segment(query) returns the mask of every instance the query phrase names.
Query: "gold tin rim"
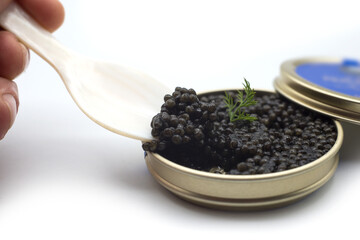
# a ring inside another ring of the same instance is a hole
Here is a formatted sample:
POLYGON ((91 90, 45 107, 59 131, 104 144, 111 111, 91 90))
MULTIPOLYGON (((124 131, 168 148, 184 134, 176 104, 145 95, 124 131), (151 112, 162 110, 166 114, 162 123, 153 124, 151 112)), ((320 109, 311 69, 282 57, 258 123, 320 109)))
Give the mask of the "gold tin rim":
POLYGON ((151 156, 146 158, 146 163, 149 171, 158 183, 171 192, 181 198, 188 201, 201 206, 223 210, 236 210, 247 211, 262 210, 285 206, 297 201, 305 197, 318 189, 331 179, 334 174, 339 162, 339 157, 337 153, 330 164, 332 164, 328 171, 319 180, 294 191, 270 197, 246 198, 231 198, 220 196, 210 196, 207 194, 203 194, 192 191, 185 188, 182 188, 164 178, 157 168, 153 167, 154 161, 151 156))
POLYGON ((355 97, 330 90, 314 84, 299 76, 295 71, 297 66, 304 63, 338 63, 343 60, 339 58, 332 58, 319 57, 315 58, 304 58, 285 61, 280 68, 280 77, 275 79, 274 84, 275 89, 282 95, 297 103, 313 110, 335 118, 356 124, 360 124, 360 98, 355 97))
MULTIPOLYGON (((287 205, 308 195, 324 185, 333 175, 337 167, 339 159, 339 151, 343 142, 344 133, 341 125, 338 121, 334 120, 337 132, 337 138, 332 148, 324 155, 310 163, 290 170, 286 170, 282 172, 253 175, 225 175, 212 173, 188 168, 173 162, 155 153, 147 152, 145 159, 149 171, 158 183, 179 197, 199 205, 212 208, 227 210, 259 210, 277 207, 287 205)), ((258 92, 276 94, 272 91, 254 89, 258 92)), ((208 91, 202 94, 219 92, 228 90, 217 90, 215 91, 208 91)))

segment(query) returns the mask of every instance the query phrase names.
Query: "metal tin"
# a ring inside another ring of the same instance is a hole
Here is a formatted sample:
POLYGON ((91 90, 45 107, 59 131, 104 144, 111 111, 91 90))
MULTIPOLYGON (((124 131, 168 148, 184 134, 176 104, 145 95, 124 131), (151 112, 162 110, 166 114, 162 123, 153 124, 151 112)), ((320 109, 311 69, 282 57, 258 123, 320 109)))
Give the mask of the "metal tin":
MULTIPOLYGON (((161 185, 181 198, 200 205, 213 208, 233 210, 251 210, 271 208, 286 205, 304 197, 318 189, 328 181, 334 173, 338 164, 339 158, 339 150, 343 141, 343 131, 339 122, 334 121, 337 129, 337 139, 333 147, 324 155, 318 159, 308 164, 297 168, 276 173, 252 175, 224 175, 195 170, 174 163, 158 154, 147 152, 145 159, 149 170, 152 175, 161 185)), ((271 94, 271 92, 265 91, 256 91, 258 95, 271 94)))
MULTIPOLYGON (((274 86, 277 92, 291 100, 310 109, 332 117, 336 119, 345 121, 356 124, 360 124, 360 89, 357 96, 348 95, 313 83, 307 79, 299 75, 296 70, 299 66, 306 64, 326 64, 330 66, 332 65, 345 72, 350 76, 354 78, 353 84, 357 84, 356 88, 359 88, 360 82, 360 76, 359 72, 346 72, 350 70, 343 64, 344 60, 337 58, 301 58, 303 59, 290 60, 285 62, 281 65, 280 76, 274 80, 274 86)), ((330 78, 332 73, 330 71, 326 77, 330 78)), ((342 82, 338 82, 338 86, 341 86, 342 82)), ((335 76, 331 81, 337 80, 335 76)), ((359 70, 360 66, 357 66, 357 70, 359 70)), ((343 80, 348 80, 344 76, 343 80)))

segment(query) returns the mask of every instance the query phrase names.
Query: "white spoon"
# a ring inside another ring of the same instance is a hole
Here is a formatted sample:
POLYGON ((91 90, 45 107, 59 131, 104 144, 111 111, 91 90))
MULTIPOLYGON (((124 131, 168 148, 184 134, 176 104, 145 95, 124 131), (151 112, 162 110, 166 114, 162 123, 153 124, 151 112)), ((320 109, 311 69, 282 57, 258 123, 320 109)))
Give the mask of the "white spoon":
POLYGON ((128 68, 115 64, 96 61, 82 57, 66 48, 57 42, 54 37, 27 14, 20 6, 15 3, 11 3, 5 11, 0 14, 0 25, 4 28, 16 35, 19 40, 50 64, 58 73, 62 79, 68 91, 80 109, 91 119, 100 125, 109 130, 124 136, 145 141, 152 139, 150 123, 153 116, 158 113, 163 102, 163 96, 171 91, 166 86, 150 77, 144 74, 128 68))

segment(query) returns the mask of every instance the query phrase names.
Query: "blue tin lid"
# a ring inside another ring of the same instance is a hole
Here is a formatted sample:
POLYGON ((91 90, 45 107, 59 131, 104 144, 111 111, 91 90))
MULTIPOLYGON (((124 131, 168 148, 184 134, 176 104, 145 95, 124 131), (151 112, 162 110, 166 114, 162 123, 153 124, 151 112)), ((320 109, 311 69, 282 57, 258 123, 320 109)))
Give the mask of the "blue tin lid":
POLYGON ((360 124, 360 61, 354 59, 326 58, 304 58, 302 59, 297 59, 284 62, 281 66, 280 76, 274 82, 275 89, 281 94, 290 99, 304 106, 314 110, 333 117, 337 119, 360 124))
POLYGON ((306 80, 327 89, 347 95, 360 98, 360 64, 357 60, 345 59, 341 62, 337 63, 303 63, 296 66, 295 71, 297 75, 306 80))

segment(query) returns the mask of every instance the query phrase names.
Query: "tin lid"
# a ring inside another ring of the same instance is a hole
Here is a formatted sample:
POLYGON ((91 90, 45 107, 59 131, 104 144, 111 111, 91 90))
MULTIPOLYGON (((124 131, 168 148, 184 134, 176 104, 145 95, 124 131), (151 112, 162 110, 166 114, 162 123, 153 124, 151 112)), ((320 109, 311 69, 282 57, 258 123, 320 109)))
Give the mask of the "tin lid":
POLYGON ((337 119, 357 124, 360 124, 360 62, 352 59, 326 58, 305 58, 286 61, 282 64, 280 70, 280 76, 274 80, 274 86, 277 92, 289 99, 315 111, 319 112, 337 119))

